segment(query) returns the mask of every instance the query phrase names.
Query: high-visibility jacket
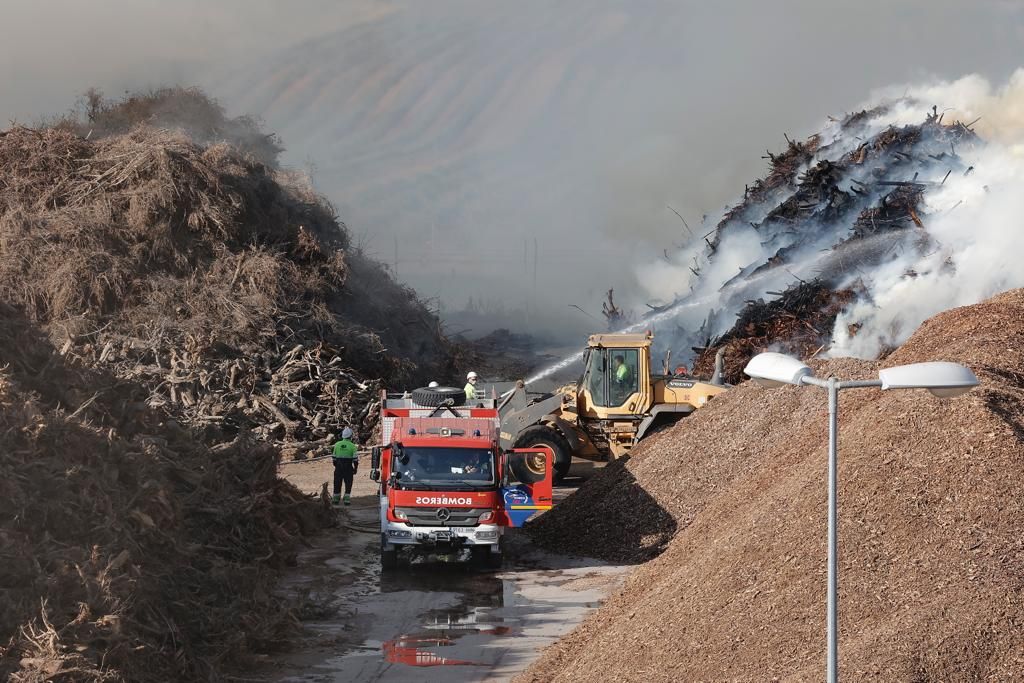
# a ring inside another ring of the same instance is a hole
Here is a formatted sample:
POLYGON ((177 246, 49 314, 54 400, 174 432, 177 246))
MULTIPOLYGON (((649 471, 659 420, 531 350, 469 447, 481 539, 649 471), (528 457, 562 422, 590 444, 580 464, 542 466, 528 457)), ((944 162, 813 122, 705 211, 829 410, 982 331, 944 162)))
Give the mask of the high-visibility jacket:
POLYGON ((357 459, 357 447, 351 440, 345 439, 341 439, 334 444, 333 451, 333 457, 336 459, 357 459))
POLYGON ((476 390, 475 386, 471 383, 467 382, 464 388, 465 394, 467 400, 476 400, 476 390))
POLYGON ((629 381, 630 371, 629 367, 624 363, 617 367, 615 371, 615 379, 620 383, 625 383, 629 381))

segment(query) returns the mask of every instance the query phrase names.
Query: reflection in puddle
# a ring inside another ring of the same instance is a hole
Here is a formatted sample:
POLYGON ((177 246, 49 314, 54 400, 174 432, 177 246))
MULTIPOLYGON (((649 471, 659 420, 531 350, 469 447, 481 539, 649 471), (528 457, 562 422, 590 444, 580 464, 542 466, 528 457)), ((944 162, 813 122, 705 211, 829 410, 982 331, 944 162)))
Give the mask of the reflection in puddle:
POLYGON ((383 643, 381 649, 386 662, 419 667, 448 666, 488 666, 488 662, 480 662, 446 656, 437 649, 456 646, 456 640, 466 636, 495 636, 514 635, 514 628, 505 624, 506 618, 497 614, 505 605, 505 592, 514 590, 511 582, 502 580, 493 575, 464 571, 452 571, 452 567, 438 568, 425 567, 418 570, 385 573, 381 576, 380 593, 404 591, 434 591, 454 593, 460 595, 460 605, 449 609, 427 611, 420 616, 419 631, 401 634, 383 643))
POLYGON ((454 644, 453 640, 449 638, 402 636, 398 638, 387 641, 382 646, 384 657, 388 662, 420 667, 441 666, 454 666, 465 665, 480 666, 485 664, 470 661, 444 657, 422 648, 423 646, 440 647, 450 646, 454 644))

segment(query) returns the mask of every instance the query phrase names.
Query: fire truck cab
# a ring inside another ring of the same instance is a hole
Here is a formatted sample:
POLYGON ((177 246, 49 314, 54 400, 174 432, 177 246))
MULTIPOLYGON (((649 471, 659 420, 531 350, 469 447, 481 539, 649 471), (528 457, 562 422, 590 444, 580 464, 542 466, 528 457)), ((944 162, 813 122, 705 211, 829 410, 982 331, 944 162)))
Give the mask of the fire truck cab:
POLYGON ((490 567, 500 567, 503 558, 501 540, 506 528, 518 527, 537 512, 552 507, 553 452, 547 447, 503 450, 499 442, 499 421, 496 399, 475 399, 472 407, 444 405, 437 407, 419 405, 407 394, 382 393, 382 446, 373 449, 370 477, 379 483, 381 562, 385 569, 397 567, 400 556, 433 555, 444 561, 472 560, 490 567))

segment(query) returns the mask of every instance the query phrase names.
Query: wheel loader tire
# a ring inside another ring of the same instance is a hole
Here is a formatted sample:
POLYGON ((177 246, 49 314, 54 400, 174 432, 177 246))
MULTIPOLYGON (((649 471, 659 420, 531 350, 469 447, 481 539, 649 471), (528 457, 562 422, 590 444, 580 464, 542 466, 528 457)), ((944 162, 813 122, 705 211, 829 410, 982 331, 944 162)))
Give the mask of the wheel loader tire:
POLYGON ((568 474, 572 460, 571 450, 565 438, 555 429, 542 425, 538 425, 526 429, 520 434, 515 443, 515 448, 528 448, 538 446, 547 446, 553 451, 554 455, 553 471, 555 481, 560 481, 568 474))
POLYGON ((545 458, 539 455, 518 453, 514 453, 509 456, 509 467, 513 475, 521 482, 528 484, 535 483, 544 479, 546 475, 545 458))
POLYGON ((414 402, 422 406, 429 407, 437 407, 449 401, 451 406, 461 406, 465 403, 466 397, 464 390, 454 387, 441 387, 429 388, 425 387, 413 390, 411 395, 414 402))

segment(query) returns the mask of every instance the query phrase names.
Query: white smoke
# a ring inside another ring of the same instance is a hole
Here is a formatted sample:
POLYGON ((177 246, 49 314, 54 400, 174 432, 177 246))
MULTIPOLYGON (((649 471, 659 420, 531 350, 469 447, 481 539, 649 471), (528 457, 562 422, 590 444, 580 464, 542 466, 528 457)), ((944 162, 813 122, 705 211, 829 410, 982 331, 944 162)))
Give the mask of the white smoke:
POLYGON ((959 153, 974 170, 967 176, 959 175, 925 194, 927 213, 922 217, 928 234, 936 244, 922 256, 911 250, 904 251, 904 257, 877 268, 864 281, 869 293, 837 318, 831 355, 874 358, 883 346, 900 344, 928 317, 953 307, 976 303, 1001 291, 1024 286, 1024 268, 1019 261, 1024 250, 1024 136, 1024 69, 1018 69, 1004 86, 996 87, 976 74, 953 81, 887 89, 886 93, 907 93, 877 125, 920 122, 923 103, 934 103, 945 116, 945 121, 960 120, 968 124, 978 118, 975 128, 988 143, 959 153), (851 337, 851 325, 862 326, 851 337))
MULTIPOLYGON (((824 159, 835 161, 891 126, 920 125, 936 106, 946 126, 958 121, 971 125, 984 141, 960 145, 953 156, 932 165, 914 179, 927 184, 918 213, 924 228, 883 231, 848 241, 853 227, 848 218, 834 223, 802 224, 799 237, 777 227, 749 228, 794 192, 787 185, 729 221, 713 251, 696 235, 691 245, 637 271, 637 278, 648 297, 703 302, 699 308, 686 307, 674 321, 680 330, 694 332, 712 307, 724 313, 706 333, 716 335, 727 331, 745 300, 765 297, 818 273, 850 272, 845 281, 832 283, 840 287, 855 286, 860 295, 836 320, 830 354, 875 358, 885 346, 899 345, 927 318, 942 310, 977 302, 1006 289, 1024 286, 1024 269, 1017 262, 1024 248, 1024 109, 1024 68, 1017 70, 1005 85, 997 86, 977 75, 919 85, 890 87, 876 93, 861 109, 887 105, 855 131, 834 121, 822 127, 820 149, 804 170, 824 159), (800 251, 786 254, 786 267, 753 271, 792 242, 800 251), (842 266, 843 259, 865 264, 855 270, 842 266), (863 258, 870 250, 885 254, 884 258, 863 258)), ((848 164, 842 169, 841 189, 872 186, 874 205, 890 187, 871 176, 882 169, 889 180, 911 180, 894 157, 887 166, 848 164)))
POLYGON ((877 356, 882 347, 900 344, 927 318, 949 308, 975 303, 1007 289, 1024 287, 1024 269, 1020 261, 1024 246, 1024 148, 991 143, 976 151, 961 154, 977 169, 967 177, 952 179, 939 189, 925 195, 930 213, 922 217, 928 234, 934 239, 936 245, 921 257, 908 248, 905 257, 880 266, 865 279, 869 296, 860 300, 837 318, 831 355, 872 358, 877 356), (850 325, 862 325, 855 335, 850 336, 850 325))
POLYGON ((883 125, 920 123, 922 112, 921 104, 935 105, 944 116, 944 122, 959 120, 965 123, 975 122, 972 127, 984 138, 993 143, 1012 145, 1024 143, 1024 67, 1017 69, 1004 85, 997 87, 980 75, 972 74, 953 81, 936 81, 926 84, 890 86, 874 93, 867 108, 881 101, 892 101, 893 105, 887 115, 877 122, 883 125))

